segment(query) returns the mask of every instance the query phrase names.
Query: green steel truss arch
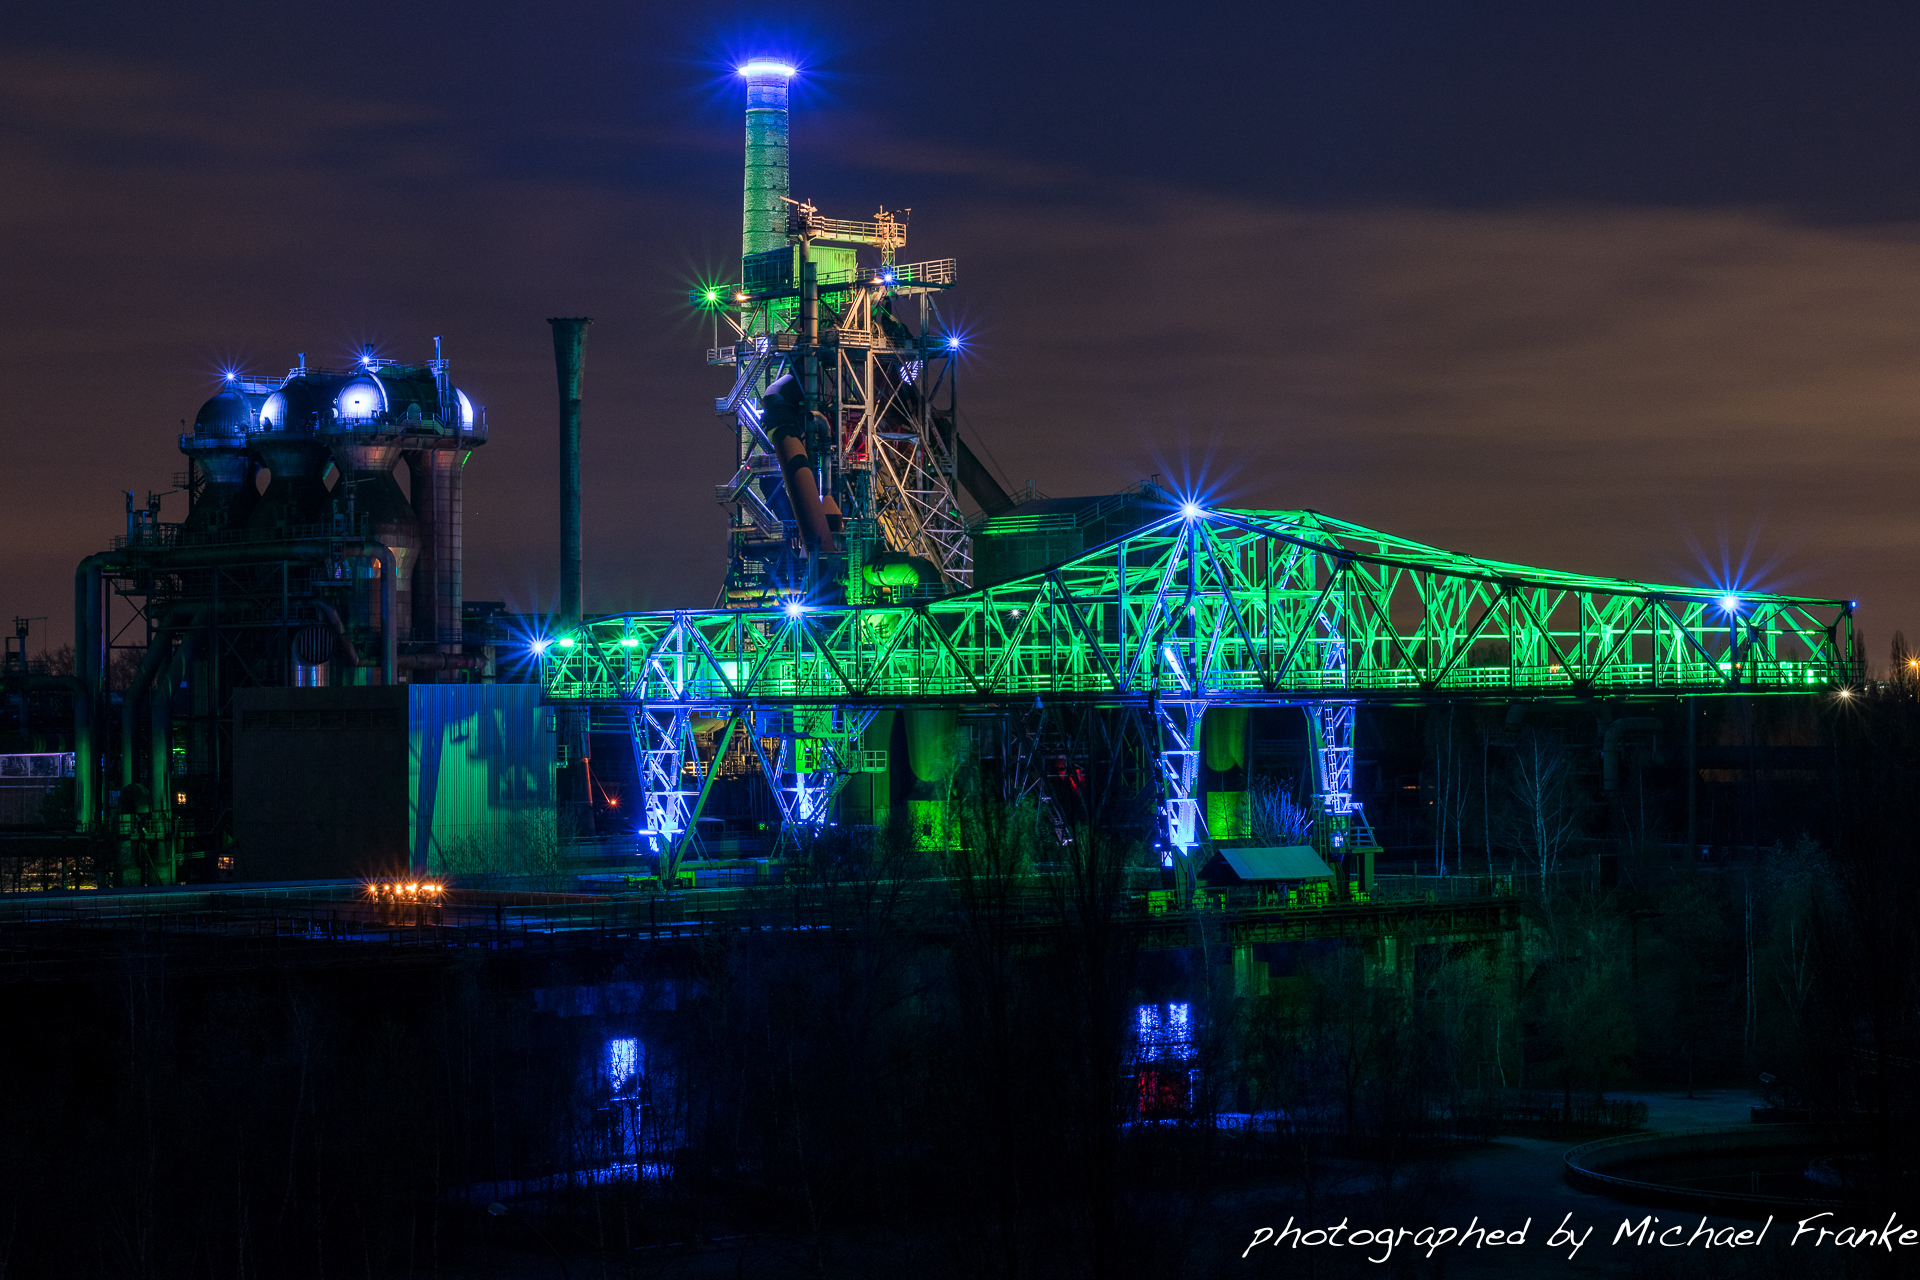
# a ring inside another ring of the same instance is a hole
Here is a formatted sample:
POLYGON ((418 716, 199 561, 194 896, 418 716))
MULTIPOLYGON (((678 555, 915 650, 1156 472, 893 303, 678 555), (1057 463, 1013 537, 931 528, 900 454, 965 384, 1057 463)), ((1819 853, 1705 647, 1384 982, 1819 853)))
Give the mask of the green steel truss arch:
MULTIPOLYGON (((1812 693, 1855 679, 1851 602, 1654 584, 1529 567, 1452 553, 1309 511, 1205 510, 1190 507, 1037 574, 962 594, 881 606, 826 606, 795 600, 774 608, 636 613, 594 619, 557 637, 543 652, 543 681, 550 700, 736 716, 758 708, 807 707, 846 721, 860 708, 907 703, 1008 704, 1063 700, 1143 710, 1159 727, 1169 840, 1184 847, 1197 840, 1197 722, 1207 706, 1305 706, 1314 732, 1323 813, 1355 813, 1351 800, 1353 706, 1369 702, 1556 700, 1683 695, 1812 693)), ((662 794, 658 803, 661 836, 686 831, 687 804, 662 794)), ((828 749, 808 757, 831 762, 851 753, 828 749)))

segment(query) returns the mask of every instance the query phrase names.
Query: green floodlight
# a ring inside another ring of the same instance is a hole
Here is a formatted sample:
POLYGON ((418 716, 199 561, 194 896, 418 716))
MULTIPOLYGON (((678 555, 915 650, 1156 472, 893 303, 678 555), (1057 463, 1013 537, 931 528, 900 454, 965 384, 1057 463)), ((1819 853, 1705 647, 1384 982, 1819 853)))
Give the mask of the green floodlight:
POLYGON ((700 310, 721 310, 726 308, 732 298, 738 291, 737 287, 723 282, 702 281, 689 290, 687 296, 690 304, 700 310))

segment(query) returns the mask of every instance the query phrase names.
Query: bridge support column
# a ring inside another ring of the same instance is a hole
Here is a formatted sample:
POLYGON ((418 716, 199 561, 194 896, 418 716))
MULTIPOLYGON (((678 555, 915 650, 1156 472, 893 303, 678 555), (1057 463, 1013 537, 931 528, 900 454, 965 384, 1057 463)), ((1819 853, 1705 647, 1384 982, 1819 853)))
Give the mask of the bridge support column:
POLYGON ((1200 730, 1207 703, 1199 700, 1172 700, 1155 697, 1150 713, 1157 742, 1156 762, 1159 775, 1160 811, 1165 831, 1166 848, 1162 860, 1163 867, 1178 867, 1182 887, 1191 891, 1197 867, 1191 865, 1190 853, 1203 837, 1200 815, 1200 730))
POLYGON ((1308 723, 1310 752, 1315 772, 1315 794, 1311 804, 1313 824, 1310 841, 1323 860, 1336 869, 1340 898, 1348 901, 1356 889, 1372 895, 1373 855, 1380 850, 1362 806, 1353 796, 1356 708, 1351 704, 1315 703, 1302 707, 1308 723))

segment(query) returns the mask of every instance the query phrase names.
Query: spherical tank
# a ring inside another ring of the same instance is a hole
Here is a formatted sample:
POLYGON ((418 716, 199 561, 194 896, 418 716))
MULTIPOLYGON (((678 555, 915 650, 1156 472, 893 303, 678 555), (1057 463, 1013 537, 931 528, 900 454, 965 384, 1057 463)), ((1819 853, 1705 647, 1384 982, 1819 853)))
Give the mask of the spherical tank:
POLYGON ((198 531, 244 525, 259 496, 253 485, 255 466, 247 451, 247 441, 254 424, 257 397, 229 387, 206 402, 196 416, 192 434, 182 438, 180 446, 200 473, 200 483, 183 526, 189 531, 198 531))
POLYGON ((333 397, 343 379, 309 373, 289 381, 269 397, 262 408, 260 431, 251 436, 251 450, 259 465, 269 471, 269 483, 248 520, 249 528, 263 529, 317 523, 326 507, 328 498, 322 479, 329 451, 316 436, 317 429, 331 422, 333 397))

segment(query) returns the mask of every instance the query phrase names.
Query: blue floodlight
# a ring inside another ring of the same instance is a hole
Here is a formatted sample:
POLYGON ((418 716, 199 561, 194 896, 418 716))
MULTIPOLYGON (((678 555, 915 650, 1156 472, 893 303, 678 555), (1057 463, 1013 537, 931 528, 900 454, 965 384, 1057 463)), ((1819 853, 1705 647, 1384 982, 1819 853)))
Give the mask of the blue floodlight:
POLYGON ((1737 614, 1741 607, 1741 601, 1739 597, 1729 594, 1720 598, 1719 605, 1723 612, 1730 614, 1737 614))
POLYGON ((744 64, 737 68, 738 74, 744 77, 750 77, 774 75, 790 79, 797 75, 797 69, 790 64, 770 59, 755 59, 744 64))
POLYGON ((1204 513, 1203 509, 1195 502, 1189 501, 1182 504, 1181 513, 1185 519, 1192 520, 1201 517, 1204 513))
POLYGON ((800 601, 789 601, 784 605, 784 610, 787 616, 791 618, 798 618, 805 612, 805 607, 800 601))
POLYGON ((550 642, 545 638, 533 640, 529 647, 531 651, 537 655, 544 653, 549 646, 550 642))

